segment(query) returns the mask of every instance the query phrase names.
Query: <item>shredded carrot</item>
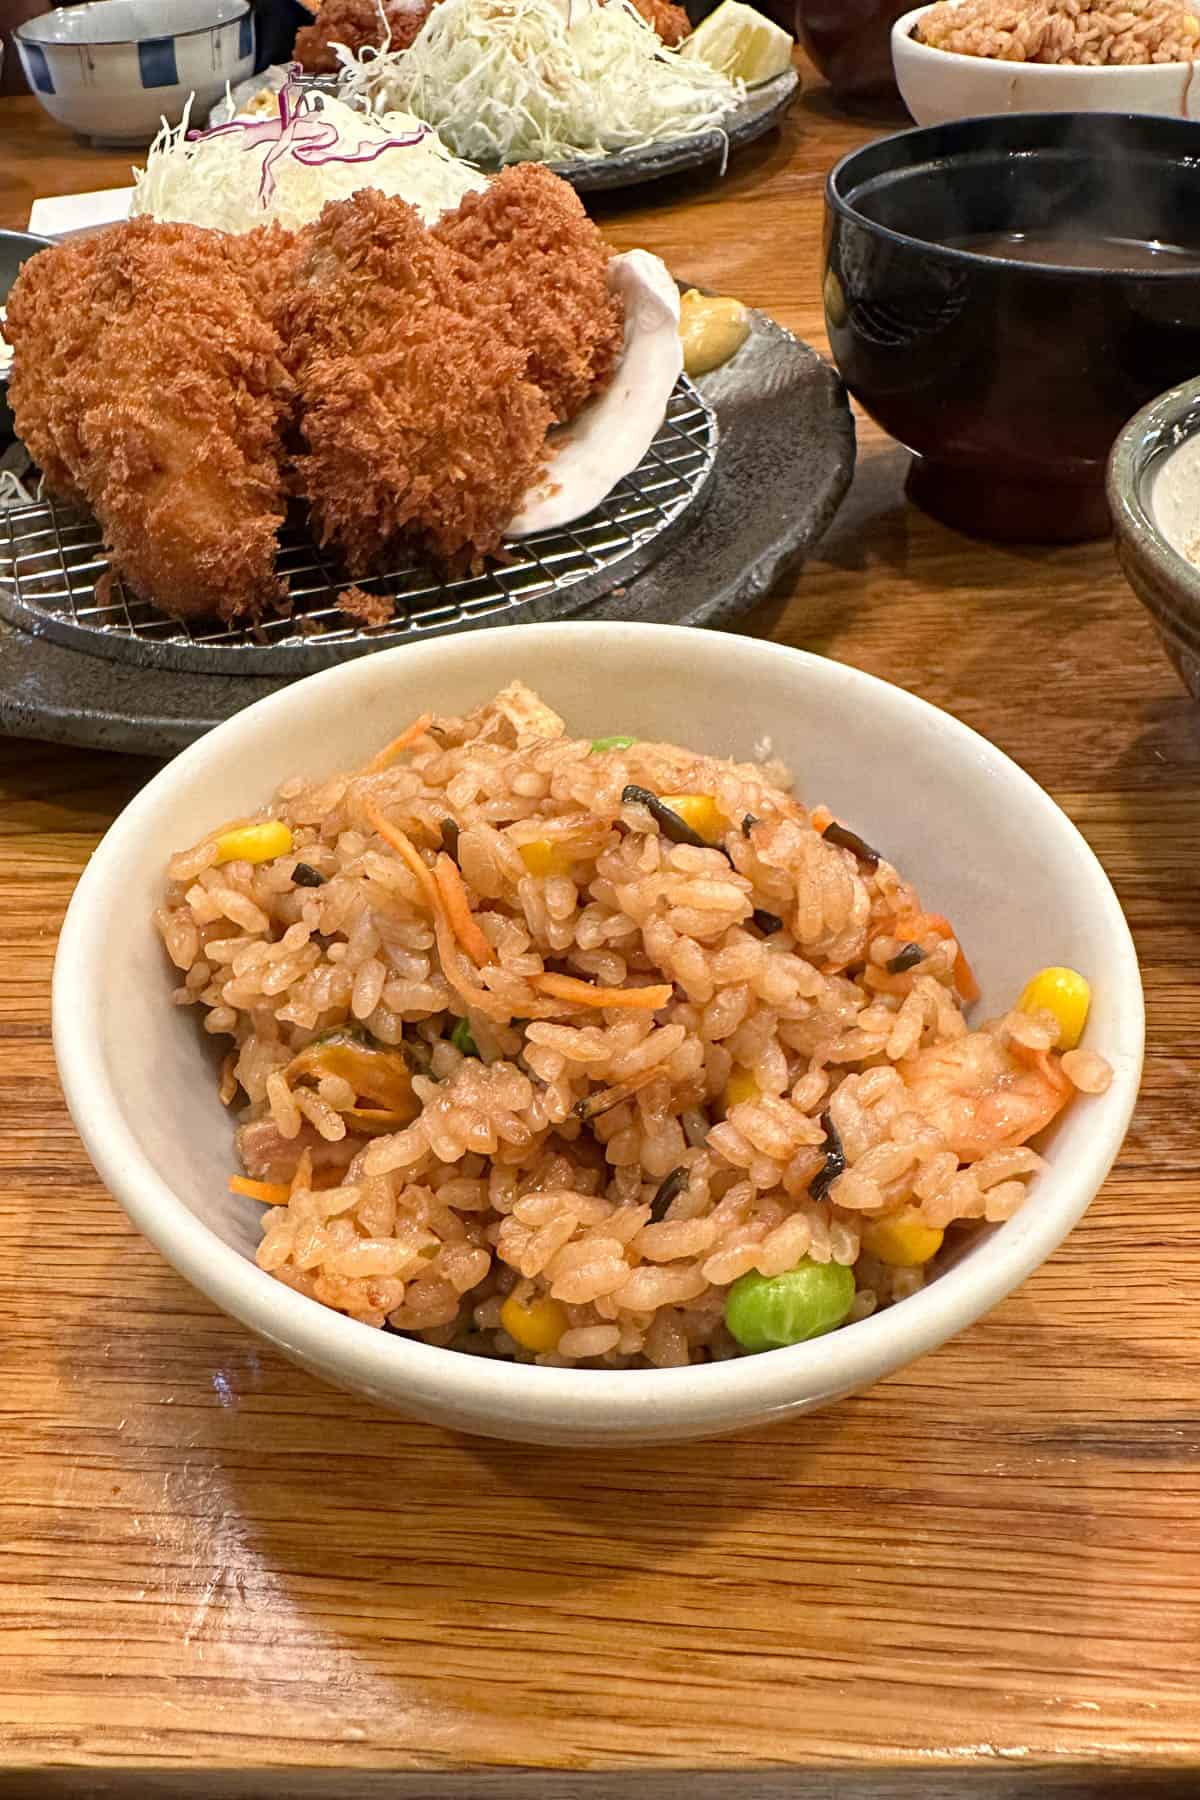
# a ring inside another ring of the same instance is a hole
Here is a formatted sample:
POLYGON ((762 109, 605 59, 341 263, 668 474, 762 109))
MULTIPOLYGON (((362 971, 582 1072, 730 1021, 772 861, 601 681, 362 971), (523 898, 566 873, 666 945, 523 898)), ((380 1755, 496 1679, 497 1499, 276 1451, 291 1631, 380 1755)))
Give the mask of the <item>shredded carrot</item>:
POLYGON ((440 895, 432 873, 404 831, 387 820, 375 803, 368 803, 365 809, 369 820, 376 832, 399 854, 416 878, 429 909, 437 916, 440 910, 440 895))
POLYGON ((367 817, 375 830, 402 858, 416 878, 432 916, 440 963, 446 978, 467 1003, 494 1020, 507 1021, 511 1016, 511 1009, 470 978, 469 965, 458 945, 447 914, 441 890, 433 874, 403 830, 387 821, 376 805, 368 804, 366 808, 367 817))
POLYGON ((578 978, 547 972, 532 978, 531 985, 540 992, 573 1004, 601 1009, 620 1008, 654 1011, 666 1005, 672 997, 674 990, 671 984, 638 988, 600 988, 578 978))
POLYGON ((400 754, 411 747, 425 733, 432 722, 433 714, 424 713, 378 753, 366 766, 366 773, 375 773, 384 769, 400 754))
POLYGON ((440 963, 444 974, 469 1009, 473 1008, 495 1022, 506 1023, 512 1019, 512 1007, 474 980, 477 970, 459 946, 445 917, 440 912, 433 918, 440 963))
POLYGON ((955 985, 965 1005, 971 1005, 979 1000, 981 991, 970 964, 959 943, 953 971, 955 985))
POLYGON ((966 1005, 974 1004, 980 997, 980 990, 957 933, 952 925, 943 915, 928 914, 924 916, 927 929, 935 931, 944 939, 954 939, 957 949, 953 970, 955 987, 966 1005))
POLYGON ((888 927, 890 934, 906 941, 918 941, 923 936, 932 934, 944 939, 953 939, 957 946, 953 970, 954 984, 965 1005, 975 1004, 980 997, 980 990, 957 933, 951 923, 943 914, 917 913, 898 918, 888 927))
POLYGON ((453 859, 443 852, 437 857, 434 867, 434 875, 450 925, 459 943, 479 966, 495 961, 494 950, 471 913, 467 892, 460 872, 453 859))
POLYGON ((230 1191, 273 1206, 286 1206, 290 1198, 291 1192, 289 1184, 258 1181, 234 1175, 229 1181, 230 1191))

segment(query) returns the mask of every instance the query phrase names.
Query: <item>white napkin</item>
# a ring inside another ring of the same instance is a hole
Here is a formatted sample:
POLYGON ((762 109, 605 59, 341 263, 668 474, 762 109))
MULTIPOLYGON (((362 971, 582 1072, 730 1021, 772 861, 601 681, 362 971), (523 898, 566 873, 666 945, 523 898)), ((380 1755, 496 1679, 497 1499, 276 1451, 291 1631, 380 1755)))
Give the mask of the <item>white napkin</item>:
POLYGON ((134 188, 128 187, 80 194, 56 196, 35 200, 30 211, 29 230, 37 235, 59 238, 127 219, 134 188))

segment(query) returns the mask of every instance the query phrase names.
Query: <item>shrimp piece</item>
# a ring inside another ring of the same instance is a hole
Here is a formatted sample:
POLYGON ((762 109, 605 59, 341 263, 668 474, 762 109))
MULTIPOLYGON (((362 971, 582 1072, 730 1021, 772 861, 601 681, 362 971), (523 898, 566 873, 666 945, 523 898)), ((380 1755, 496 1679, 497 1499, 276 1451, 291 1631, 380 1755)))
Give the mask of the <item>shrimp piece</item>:
POLYGON ((1072 1095, 1072 1086, 1056 1057, 1005 1044, 990 1031, 972 1033, 951 1042, 933 1045, 897 1065, 906 1089, 910 1109, 935 1128, 963 1162, 970 1163, 995 1150, 1022 1145, 1051 1122, 1072 1095))

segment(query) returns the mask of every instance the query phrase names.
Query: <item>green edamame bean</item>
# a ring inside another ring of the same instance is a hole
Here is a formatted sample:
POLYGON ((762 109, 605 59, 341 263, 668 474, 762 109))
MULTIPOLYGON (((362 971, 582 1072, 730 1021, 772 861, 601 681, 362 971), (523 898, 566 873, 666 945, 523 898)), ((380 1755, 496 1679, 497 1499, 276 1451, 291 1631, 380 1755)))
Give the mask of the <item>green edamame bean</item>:
POLYGON ((852 1269, 831 1262, 823 1264, 806 1257, 794 1269, 770 1278, 755 1272, 746 1273, 731 1285, 725 1304, 725 1323, 736 1340, 749 1351, 761 1351, 799 1343, 831 1331, 844 1322, 853 1304, 856 1288, 852 1269))
POLYGON ((592 740, 591 749, 593 753, 599 753, 618 750, 625 750, 633 746, 637 741, 634 737, 623 735, 613 735, 592 740))

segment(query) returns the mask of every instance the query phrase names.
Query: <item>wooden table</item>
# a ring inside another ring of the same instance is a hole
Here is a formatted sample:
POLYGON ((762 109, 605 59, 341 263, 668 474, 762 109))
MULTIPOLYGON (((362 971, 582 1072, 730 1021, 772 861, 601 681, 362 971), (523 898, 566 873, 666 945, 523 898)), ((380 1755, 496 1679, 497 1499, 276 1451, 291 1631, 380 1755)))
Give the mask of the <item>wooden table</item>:
MULTIPOLYGON (((745 629, 837 657, 911 688, 990 736, 1044 784, 1082 828, 1114 879, 1139 943, 1150 1009, 1145 1091, 1118 1169, 1066 1246, 992 1316, 910 1370, 827 1412, 742 1440, 598 1456, 475 1442, 404 1422, 327 1389, 265 1351, 182 1282, 133 1231, 93 1175, 66 1116, 50 1050, 49 991, 55 936, 76 876, 102 831, 150 772, 149 765, 19 743, 0 745, 0 1106, 0 1420, 0 1770, 57 1767, 36 1792, 197 1794, 926 1795, 1125 1792, 1197 1792, 1200 1761, 1200 1410, 1196 1353, 1200 1179, 1200 725, 1105 544, 1047 552, 976 544, 931 523, 903 502, 904 452, 865 424, 860 471, 841 517, 801 579, 746 622, 745 629), (412 1772, 377 1789, 372 1771, 412 1772), (162 1786, 129 1772, 167 1767, 162 1786)), ((649 245, 682 275, 749 300, 819 344, 822 179, 833 158, 877 129, 837 118, 814 88, 781 135, 742 156, 725 181, 604 210, 616 246, 649 245)), ((22 226, 34 195, 117 184, 129 159, 76 147, 24 99, 0 105, 0 224, 22 226)))

